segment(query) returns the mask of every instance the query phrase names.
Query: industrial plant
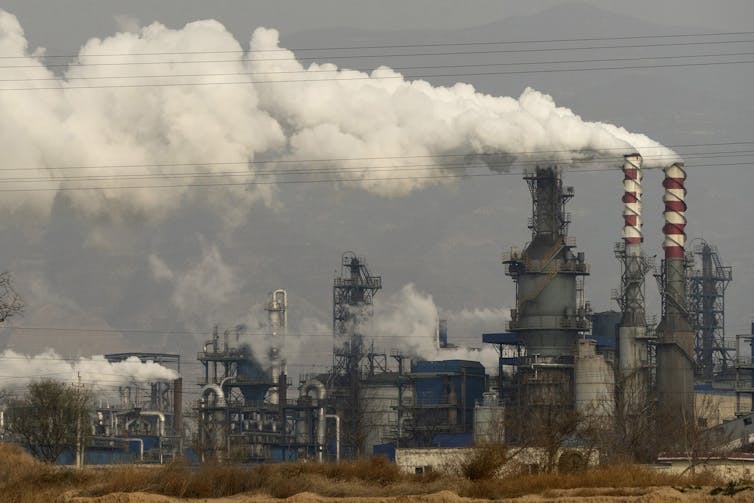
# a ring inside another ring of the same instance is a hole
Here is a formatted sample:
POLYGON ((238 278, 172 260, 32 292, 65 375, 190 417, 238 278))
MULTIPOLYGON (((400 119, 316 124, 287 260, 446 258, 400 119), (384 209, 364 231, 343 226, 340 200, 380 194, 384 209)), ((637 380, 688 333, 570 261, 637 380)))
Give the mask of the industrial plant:
MULTIPOLYGON (((381 350, 369 336, 376 299, 384 286, 382 277, 373 273, 364 257, 352 252, 343 253, 332 286, 332 353, 328 371, 289 375, 285 343, 288 332, 289 303, 286 289, 273 290, 266 304, 266 345, 259 347, 245 341, 244 327, 216 328, 197 353, 201 374, 181 373, 179 355, 156 353, 107 354, 110 363, 135 358, 173 368, 180 378, 119 387, 116 401, 98 401, 92 411, 84 462, 162 462, 179 456, 249 463, 303 460, 322 462, 376 455, 394 458, 400 449, 458 447, 494 442, 535 447, 541 445, 544 431, 556 430, 569 421, 560 441, 586 445, 590 440, 575 424, 597 420, 602 430, 635 446, 652 444, 654 451, 633 452, 635 458, 677 450, 693 439, 706 438, 711 448, 739 439, 738 448, 747 448, 754 412, 754 363, 742 347, 753 347, 754 334, 725 336, 725 291, 732 278, 732 268, 725 265, 714 246, 700 239, 686 249, 686 171, 680 162, 664 168, 663 257, 658 265, 644 248, 642 156, 633 153, 623 158, 622 239, 613 247, 619 263, 618 286, 613 295, 619 310, 593 313, 584 282, 591 272, 586 255, 569 234, 570 214, 565 208, 576 192, 565 184, 560 166, 540 166, 523 176, 531 195, 530 241, 523 247, 511 246, 503 256, 500 274, 509 276, 516 300, 507 328, 474 336, 499 352, 498 369, 486 369, 478 360, 453 358, 446 320, 436 320, 435 359, 427 359, 409 350, 381 350), (645 291, 647 275, 655 276, 660 292, 659 321, 649 317, 645 291), (198 391, 198 400, 184 401, 187 385, 198 391)), ((607 458, 617 442, 598 444, 607 458)))

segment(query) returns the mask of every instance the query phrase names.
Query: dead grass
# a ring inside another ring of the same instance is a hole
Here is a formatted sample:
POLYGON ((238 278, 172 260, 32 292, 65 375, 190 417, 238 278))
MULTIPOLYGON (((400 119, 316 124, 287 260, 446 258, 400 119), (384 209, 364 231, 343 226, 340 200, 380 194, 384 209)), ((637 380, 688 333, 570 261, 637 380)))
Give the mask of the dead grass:
POLYGON ((88 473, 66 469, 37 461, 22 449, 15 445, 0 443, 0 494, 3 502, 16 503, 46 503, 54 500, 63 492, 87 485, 91 479, 88 473))
POLYGON ((550 473, 544 474, 523 474, 501 479, 481 480, 465 486, 459 494, 475 498, 493 499, 522 496, 528 494, 541 494, 546 495, 547 491, 567 489, 579 489, 582 496, 592 495, 597 493, 618 496, 627 496, 635 493, 636 488, 646 488, 662 486, 705 486, 718 485, 721 481, 709 474, 705 473, 680 477, 676 475, 658 472, 648 467, 627 464, 625 465, 609 465, 569 474, 550 473), (601 491, 594 491, 597 487, 601 491))
POLYGON ((160 467, 142 467, 126 465, 112 468, 78 470, 50 465, 36 461, 18 447, 0 443, 0 500, 9 502, 32 503, 55 501, 64 493, 95 497, 118 492, 143 492, 186 498, 213 498, 245 493, 284 498, 305 492, 331 497, 379 496, 384 497, 428 494, 447 491, 474 498, 494 499, 534 494, 555 496, 558 491, 567 490, 571 496, 609 495, 628 496, 642 493, 640 488, 698 486, 720 486, 725 484, 705 474, 681 478, 636 465, 613 465, 570 474, 519 475, 501 479, 487 477, 476 480, 433 473, 425 475, 402 474, 395 465, 381 457, 337 464, 289 463, 250 466, 209 463, 197 467, 178 462, 160 467))

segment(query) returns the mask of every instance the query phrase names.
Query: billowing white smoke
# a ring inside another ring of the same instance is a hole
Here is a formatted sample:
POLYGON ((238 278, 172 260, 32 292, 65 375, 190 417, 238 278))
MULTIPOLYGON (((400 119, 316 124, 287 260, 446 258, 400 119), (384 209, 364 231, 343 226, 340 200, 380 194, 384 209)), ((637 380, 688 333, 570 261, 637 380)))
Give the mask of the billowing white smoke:
MULTIPOLYGON (((233 298, 237 297, 240 286, 238 279, 231 267, 225 263, 217 247, 212 245, 205 246, 201 259, 187 270, 174 276, 174 290, 172 296, 173 304, 178 308, 182 321, 193 329, 205 328, 208 320, 222 321, 226 314, 225 310, 233 298)), ((154 270, 158 263, 154 259, 150 262, 155 276, 169 272, 165 264, 164 270, 154 270)))
POLYGON ((197 21, 175 31, 157 23, 140 29, 86 42, 75 61, 58 76, 43 64, 43 51, 30 51, 21 26, 13 15, 0 10, 0 53, 19 68, 3 70, 4 78, 37 80, 4 81, 0 87, 0 147, 7 168, 18 169, 12 177, 28 180, 5 185, 14 188, 49 188, 41 192, 9 192, 2 199, 5 208, 32 207, 45 213, 58 194, 86 215, 155 218, 191 201, 219 209, 230 223, 245 218, 254 202, 274 203, 274 182, 295 166, 285 162, 318 159, 356 159, 302 164, 310 169, 331 170, 311 177, 346 179, 364 189, 387 196, 399 196, 438 181, 437 176, 461 173, 460 167, 485 163, 495 170, 532 159, 569 163, 587 159, 613 158, 638 149, 649 167, 662 155, 657 164, 668 164, 674 154, 645 136, 609 124, 585 121, 568 109, 556 106, 551 97, 528 88, 518 98, 483 95, 466 83, 442 88, 421 80, 408 80, 388 67, 380 67, 368 74, 325 64, 304 65, 278 46, 278 31, 262 28, 254 31, 248 53, 217 21, 197 21), (213 190, 193 190, 185 185, 223 184, 213 190), (63 166, 89 166, 97 169, 54 169, 63 166), (261 156, 273 163, 248 164, 261 156), (183 185, 169 190, 154 187, 166 185, 183 185), (93 187, 97 190, 64 190, 77 187, 93 187), (191 174, 177 178, 163 178, 176 173, 191 174), (121 64, 149 61, 158 64, 121 64))
MULTIPOLYGON (((240 275, 231 265, 227 264, 217 246, 204 244, 202 256, 181 270, 174 270, 158 256, 153 254, 148 257, 149 266, 155 280, 168 283, 172 289, 171 301, 176 310, 176 319, 197 334, 197 338, 205 342, 210 336, 210 325, 218 324, 221 345, 224 344, 226 330, 229 344, 236 348, 239 344, 249 344, 256 359, 262 365, 268 365, 270 352, 273 347, 282 345, 284 341, 274 340, 270 335, 268 316, 264 302, 249 305, 247 300, 237 294, 241 289, 240 275)), ((294 344, 289 337, 286 343, 294 344)))
POLYGON ((101 392, 111 392, 121 386, 138 383, 175 380, 178 376, 177 372, 154 362, 142 362, 135 356, 121 362, 109 363, 102 354, 75 360, 65 360, 52 349, 33 356, 21 354, 11 350, 5 350, 0 355, 4 367, 0 378, 0 389, 11 388, 22 388, 32 380, 50 379, 68 383, 80 383, 101 392))
MULTIPOLYGON (((497 373, 498 363, 498 355, 495 349, 481 344, 481 332, 473 333, 477 349, 468 349, 461 346, 457 348, 439 349, 437 337, 438 309, 431 295, 419 292, 413 284, 408 284, 395 294, 385 298, 375 297, 375 313, 371 326, 367 331, 367 340, 372 338, 376 345, 386 350, 397 349, 408 355, 430 360, 440 360, 463 359, 480 361, 489 372, 497 373)), ((459 333, 485 327, 489 330, 498 330, 507 317, 503 310, 482 309, 461 311, 462 315, 458 317, 449 316, 449 323, 453 323, 459 333)))

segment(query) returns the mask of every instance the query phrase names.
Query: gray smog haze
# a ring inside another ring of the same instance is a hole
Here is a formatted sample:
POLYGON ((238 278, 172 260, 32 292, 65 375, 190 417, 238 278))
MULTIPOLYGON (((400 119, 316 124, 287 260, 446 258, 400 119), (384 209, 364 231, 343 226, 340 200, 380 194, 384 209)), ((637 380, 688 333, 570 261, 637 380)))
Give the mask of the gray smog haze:
MULTIPOLYGON (((129 350, 179 352, 187 361, 186 372, 196 370, 191 360, 214 324, 247 324, 252 339, 264 330, 263 304, 269 291, 282 287, 289 291, 291 335, 286 356, 294 373, 329 365, 332 278, 344 251, 352 250, 366 257, 372 272, 384 276, 375 330, 385 350, 399 342, 398 326, 421 338, 436 315, 449 318, 450 339, 458 344, 481 346, 481 331, 503 330, 508 308, 514 304, 514 288, 500 263, 501 251, 527 242, 530 197, 518 172, 430 183, 388 191, 368 186, 303 183, 281 184, 249 194, 197 187, 178 194, 122 199, 49 192, 48 216, 25 206, 36 195, 24 193, 18 204, 4 208, 0 222, 0 269, 11 271, 27 305, 25 316, 7 322, 0 332, 0 348, 31 354, 51 348, 68 357, 129 350)), ((754 31, 754 4, 747 1, 472 1, 180 1, 4 0, 0 9, 16 16, 31 49, 44 47, 48 55, 75 55, 91 38, 138 31, 156 21, 178 31, 193 20, 216 19, 245 50, 257 26, 279 30, 281 45, 304 57, 308 48, 562 39, 754 31)), ((437 87, 466 82, 485 95, 519 97, 530 87, 588 121, 611 123, 670 146, 754 141, 753 34, 727 38, 743 43, 614 51, 605 49, 519 55, 395 56, 397 49, 372 49, 354 57, 332 48, 314 53, 317 63, 333 62, 343 68, 409 67, 660 56, 665 59, 607 66, 667 65, 658 68, 514 73, 487 66, 422 73, 449 73, 425 79, 437 87), (671 66, 706 59, 670 59, 676 55, 738 53, 726 59, 746 64, 671 66)), ((728 291, 727 335, 746 331, 752 318, 751 290, 754 274, 750 251, 754 245, 754 183, 749 146, 708 147, 716 152, 739 150, 739 156, 711 159, 688 158, 688 238, 703 237, 717 246, 724 261, 733 266, 734 280, 728 291)), ((612 245, 621 238, 621 172, 571 169, 565 172, 565 184, 575 186, 570 232, 592 266, 586 292, 594 310, 617 309, 609 294, 620 282, 612 245)), ((645 243, 647 254, 661 254, 661 171, 649 170, 645 179, 645 243)), ((249 147, 263 157, 268 145, 277 145, 302 119, 277 109, 281 132, 266 116, 255 116, 249 128, 258 143, 249 147)), ((216 138, 211 126, 186 146, 188 163, 194 151, 235 159, 222 144, 197 150, 196 144, 216 138)), ((111 150, 102 129, 130 130, 127 122, 94 126, 87 136, 92 152, 111 150)), ((81 108, 96 116, 96 108, 117 106, 82 95, 66 113, 72 118, 81 108)), ((10 124, 41 125, 42 117, 18 115, 5 121, 2 135, 12 137, 10 124)), ((60 137, 60 164, 83 161, 64 148, 69 139, 60 137)), ((659 312, 656 288, 648 277, 648 311, 659 312)), ((213 121, 211 104, 188 100, 188 107, 204 110, 213 121)), ((170 139, 173 123, 150 134, 170 139)), ((586 68, 589 64, 546 65, 548 69, 586 68)), ((270 32, 258 32, 255 43, 270 44, 270 32)), ((51 141, 42 129, 33 136, 40 143, 51 141)), ((66 68, 50 67, 52 78, 62 76, 66 68)), ((71 59, 45 58, 45 63, 69 63, 71 59)), ((37 158, 33 141, 25 159, 37 158)), ((161 162, 162 156, 144 156, 148 162, 161 162)), ((259 100, 270 99, 260 84, 259 100)), ((245 135, 246 122, 232 129, 245 135)), ((13 78, 12 70, 3 68, 3 78, 13 78)), ((70 119, 62 132, 78 126, 70 119)), ((231 100, 237 86, 226 86, 231 100)), ((190 33, 178 43, 192 44, 190 33)), ((585 45, 615 45, 605 40, 585 45)), ((439 52, 460 51, 456 45, 439 52)))

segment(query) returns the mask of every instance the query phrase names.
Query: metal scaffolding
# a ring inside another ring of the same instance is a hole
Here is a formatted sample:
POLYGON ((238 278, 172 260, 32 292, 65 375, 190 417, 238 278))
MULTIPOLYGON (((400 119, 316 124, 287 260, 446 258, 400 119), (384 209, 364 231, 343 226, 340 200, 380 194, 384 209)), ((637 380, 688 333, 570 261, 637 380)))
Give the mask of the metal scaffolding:
POLYGON ((705 381, 711 382, 716 374, 723 373, 730 369, 733 363, 732 349, 725 344, 725 291, 732 278, 732 267, 723 265, 716 248, 702 239, 694 248, 693 253, 699 257, 700 265, 688 273, 688 298, 690 317, 695 335, 694 347, 697 373, 701 375, 705 381))

